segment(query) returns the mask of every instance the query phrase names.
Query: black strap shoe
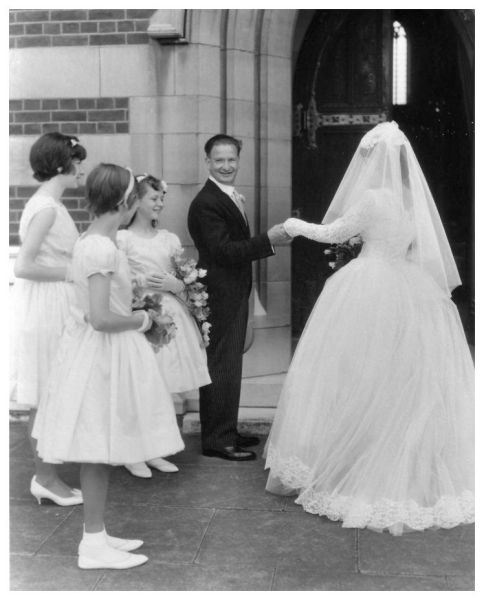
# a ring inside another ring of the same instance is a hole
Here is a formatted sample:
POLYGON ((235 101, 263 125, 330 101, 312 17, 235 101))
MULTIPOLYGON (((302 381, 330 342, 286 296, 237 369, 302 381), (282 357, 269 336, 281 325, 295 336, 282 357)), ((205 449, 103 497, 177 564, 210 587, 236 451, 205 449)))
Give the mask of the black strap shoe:
POLYGON ((236 438, 236 442, 237 446, 244 448, 246 447, 255 446, 259 444, 261 439, 256 436, 249 436, 238 433, 236 438))
POLYGON ((256 455, 253 451, 245 450, 237 446, 229 446, 219 450, 217 449, 206 449, 202 450, 202 455, 206 456, 222 458, 222 459, 234 461, 247 461, 256 459, 256 455))

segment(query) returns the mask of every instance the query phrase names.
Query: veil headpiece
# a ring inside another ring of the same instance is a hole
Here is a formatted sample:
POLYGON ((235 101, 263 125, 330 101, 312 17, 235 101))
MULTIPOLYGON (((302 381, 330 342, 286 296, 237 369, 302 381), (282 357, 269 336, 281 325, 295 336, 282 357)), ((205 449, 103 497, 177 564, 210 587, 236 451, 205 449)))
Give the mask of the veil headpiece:
POLYGON ((379 124, 363 136, 345 174, 323 219, 324 224, 330 223, 341 216, 358 203, 371 191, 371 195, 388 198, 408 214, 414 223, 416 233, 409 252, 409 258, 428 272, 442 288, 449 292, 462 283, 437 209, 424 175, 408 139, 394 121, 379 124))

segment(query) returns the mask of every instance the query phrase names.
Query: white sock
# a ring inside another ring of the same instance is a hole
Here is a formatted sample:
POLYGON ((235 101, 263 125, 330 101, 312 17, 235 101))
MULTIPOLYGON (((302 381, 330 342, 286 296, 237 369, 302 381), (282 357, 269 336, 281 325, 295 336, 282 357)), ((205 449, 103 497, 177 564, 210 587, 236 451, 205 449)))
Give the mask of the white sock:
POLYGON ((107 537, 106 531, 104 527, 100 532, 90 533, 86 532, 84 527, 82 542, 89 545, 96 546, 102 545, 106 543, 106 535, 107 537))

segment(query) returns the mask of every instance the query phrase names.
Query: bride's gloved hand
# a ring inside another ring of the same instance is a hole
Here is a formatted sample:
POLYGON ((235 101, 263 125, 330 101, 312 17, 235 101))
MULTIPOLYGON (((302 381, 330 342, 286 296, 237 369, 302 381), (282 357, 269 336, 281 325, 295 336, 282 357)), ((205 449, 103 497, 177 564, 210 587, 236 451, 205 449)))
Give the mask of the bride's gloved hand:
POLYGON ((160 291, 169 292, 177 294, 183 291, 185 287, 185 285, 182 281, 171 274, 166 272, 155 274, 153 273, 146 276, 146 283, 149 288, 160 291))
POLYGON ((301 234, 300 227, 306 225, 306 223, 300 219, 294 218, 290 218, 285 220, 282 225, 286 233, 291 239, 301 234))

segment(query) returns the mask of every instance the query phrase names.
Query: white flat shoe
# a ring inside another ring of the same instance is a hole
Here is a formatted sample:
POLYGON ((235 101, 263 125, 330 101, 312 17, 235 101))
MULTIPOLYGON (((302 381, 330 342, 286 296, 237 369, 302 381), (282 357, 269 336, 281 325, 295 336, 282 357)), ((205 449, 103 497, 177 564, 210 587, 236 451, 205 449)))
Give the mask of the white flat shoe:
POLYGON ((174 464, 162 458, 155 458, 147 461, 147 465, 158 470, 162 472, 178 472, 179 468, 174 464))
POLYGON ((40 505, 44 499, 49 500, 60 506, 70 506, 82 504, 83 500, 82 493, 76 494, 74 493, 72 496, 66 497, 59 496, 41 485, 36 480, 33 475, 30 486, 30 492, 37 500, 40 505))
POLYGON ((130 552, 139 548, 143 545, 143 541, 136 539, 127 539, 119 538, 106 534, 106 537, 108 545, 115 549, 120 550, 127 552, 130 552))
POLYGON ((106 543, 101 545, 91 545, 81 542, 79 546, 78 566, 82 569, 126 569, 135 567, 145 563, 149 559, 144 555, 131 553, 113 548, 106 543))
POLYGON ((148 467, 145 462, 140 462, 142 463, 137 463, 124 465, 127 470, 134 476, 141 478, 151 478, 152 476, 151 470, 148 467))

